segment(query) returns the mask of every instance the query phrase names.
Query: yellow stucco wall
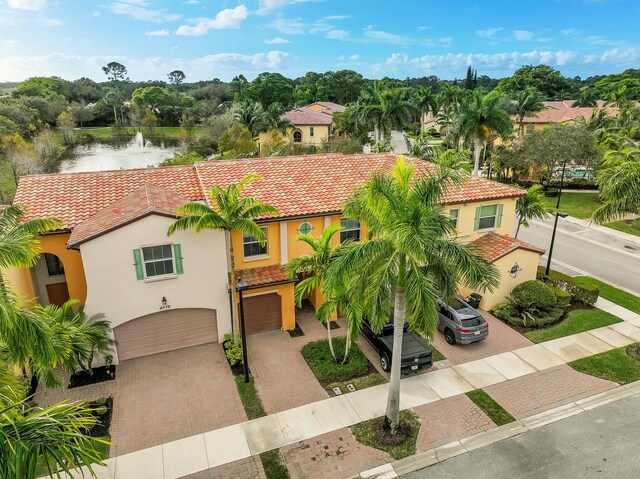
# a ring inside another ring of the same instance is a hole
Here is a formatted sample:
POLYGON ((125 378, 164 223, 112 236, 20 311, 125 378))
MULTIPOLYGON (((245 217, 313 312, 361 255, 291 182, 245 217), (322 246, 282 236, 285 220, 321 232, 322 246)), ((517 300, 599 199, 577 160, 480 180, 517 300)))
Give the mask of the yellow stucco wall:
POLYGON ((287 221, 287 240, 288 260, 302 256, 309 255, 312 253, 312 249, 307 243, 295 240, 300 235, 298 229, 302 223, 307 222, 312 226, 311 236, 317 239, 321 236, 324 229, 324 217, 315 217, 317 218, 302 219, 287 221))
POLYGON ((9 268, 9 269, 2 271, 2 276, 10 291, 19 297, 24 299, 28 303, 32 301, 36 296, 29 268, 9 268))
POLYGON ((499 303, 505 301, 508 296, 515 286, 529 280, 536 279, 536 274, 540 256, 538 253, 522 249, 517 249, 511 253, 495 261, 494 263, 500 274, 500 285, 494 292, 482 291, 473 291, 464 286, 460 286, 459 291, 461 296, 465 297, 472 292, 477 292, 483 296, 480 307, 485 310, 489 310, 499 303), (510 269, 517 263, 521 270, 514 279, 510 274, 510 269))
MULTIPOLYGON (((281 302, 282 330, 290 330, 295 328, 295 314, 294 291, 294 283, 287 283, 274 286, 269 286, 262 288, 251 289, 243 293, 243 296, 248 297, 252 295, 264 293, 276 293, 281 297, 281 302)), ((239 302, 239 297, 237 294, 237 302, 239 302)))
POLYGON ((515 217, 516 199, 502 199, 482 202, 452 205, 447 205, 446 210, 448 212, 454 209, 459 209, 457 232, 459 237, 465 241, 472 241, 487 232, 492 231, 502 235, 511 235, 514 228, 515 217), (486 205, 492 205, 495 204, 503 204, 501 226, 496 228, 474 231, 476 208, 486 205))
POLYGON ((267 228, 267 254, 248 258, 244 258, 244 252, 241 232, 237 231, 232 231, 232 237, 234 253, 235 269, 253 268, 275 264, 279 264, 281 259, 280 252, 280 228, 278 222, 260 225, 267 228))
MULTIPOLYGON (((293 142, 293 135, 294 131, 300 131, 302 135, 302 139, 300 144, 307 145, 314 145, 319 146, 328 140, 330 132, 330 126, 326 125, 295 125, 292 127, 287 128, 285 137, 288 142, 293 142), (314 128, 314 135, 311 137, 311 128, 314 128)), ((267 132, 263 132, 258 135, 257 141, 260 148, 268 142, 269 137, 267 132)))

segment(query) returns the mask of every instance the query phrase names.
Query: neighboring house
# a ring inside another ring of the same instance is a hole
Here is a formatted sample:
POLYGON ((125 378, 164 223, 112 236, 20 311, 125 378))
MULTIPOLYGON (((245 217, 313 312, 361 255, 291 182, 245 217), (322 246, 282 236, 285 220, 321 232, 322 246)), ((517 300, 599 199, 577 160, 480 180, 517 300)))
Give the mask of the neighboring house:
MULTIPOLYGON (((294 282, 287 277, 285 266, 292 258, 311 253, 309 245, 294 240, 302 233, 317 236, 331 223, 344 226, 334 244, 350 239, 358 241, 366 236, 366 226, 341 216, 342 205, 354 189, 365 181, 373 171, 393 169, 397 155, 385 153, 351 155, 333 154, 202 162, 186 166, 100 172, 22 176, 14 203, 28 206, 28 217, 58 217, 64 221, 64 229, 41 238, 42 258, 34 268, 12 269, 5 273, 16 294, 33 296, 40 304, 60 303, 70 296, 80 300, 90 314, 101 312, 113 323, 119 360, 220 340, 231 328, 225 233, 212 231, 195 234, 189 231, 167 237, 167 229, 174 220, 177 208, 186 201, 206 201, 205 192, 214 186, 224 187, 254 172, 264 178, 252 183, 246 193, 276 207, 282 216, 259 220, 268 238, 265 245, 235 230, 232 234, 237 275, 250 286, 243 301, 248 332, 295 328, 294 282)), ((514 228, 516 200, 524 191, 482 178, 469 178, 463 185, 451 189, 442 200, 462 239, 473 242, 497 265, 502 279, 499 291, 485 294, 481 306, 488 309, 503 299, 515 285, 535 277, 541 250, 509 237, 514 228)), ((433 164, 412 158, 419 173, 428 173, 433 164)), ((318 291, 308 299, 317 307, 321 304, 322 296, 318 291)))
MULTIPOLYGON (((287 128, 285 135, 286 140, 291 143, 320 146, 331 137, 333 130, 333 114, 337 112, 342 112, 346 109, 344 106, 329 102, 316 102, 309 105, 297 108, 287 112, 282 115, 282 119, 288 120, 291 126, 287 128)), ((259 133, 258 142, 258 146, 264 145, 267 140, 267 132, 259 133)))

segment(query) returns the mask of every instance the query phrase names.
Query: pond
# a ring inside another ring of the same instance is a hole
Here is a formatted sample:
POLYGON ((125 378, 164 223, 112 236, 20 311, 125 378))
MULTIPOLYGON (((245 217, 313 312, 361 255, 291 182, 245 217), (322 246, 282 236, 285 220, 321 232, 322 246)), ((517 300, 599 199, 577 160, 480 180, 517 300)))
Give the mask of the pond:
POLYGON ((177 140, 157 139, 150 141, 137 137, 133 139, 101 141, 78 145, 68 151, 60 164, 59 172, 64 173, 90 171, 99 171, 141 168, 157 165, 161 162, 172 157, 178 150, 177 140))

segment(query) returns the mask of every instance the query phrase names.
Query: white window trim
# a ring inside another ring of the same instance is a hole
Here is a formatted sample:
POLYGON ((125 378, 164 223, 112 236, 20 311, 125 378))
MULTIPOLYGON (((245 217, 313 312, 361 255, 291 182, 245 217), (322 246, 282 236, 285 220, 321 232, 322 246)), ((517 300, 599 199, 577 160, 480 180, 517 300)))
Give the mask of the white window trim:
POLYGON ((178 276, 176 272, 176 266, 174 248, 174 242, 162 242, 164 243, 146 244, 140 246, 140 257, 141 257, 143 273, 145 282, 153 282, 166 280, 171 279, 176 279, 178 276), (144 259, 144 254, 143 249, 158 246, 165 246, 169 244, 171 251, 171 256, 173 267, 173 273, 169 274, 152 276, 150 277, 147 276, 146 267, 146 262, 144 259))
MULTIPOLYGON (((359 238, 358 242, 360 242, 362 238, 362 231, 360 222, 358 222, 358 228, 341 228, 339 232, 340 234, 352 231, 358 231, 359 233, 359 238)), ((356 220, 352 220, 348 218, 342 217, 340 219, 340 224, 342 227, 342 220, 343 220, 358 221, 356 220)), ((340 237, 340 244, 344 243, 343 242, 340 237)))
POLYGON ((476 231, 484 231, 482 232, 494 231, 498 229, 496 225, 498 219, 498 215, 499 205, 498 203, 495 204, 481 205, 480 207, 480 211, 479 215, 480 215, 482 206, 483 207, 492 206, 496 206, 496 211, 494 215, 493 216, 494 219, 493 226, 482 228, 480 227, 480 223, 483 218, 488 218, 492 216, 479 216, 478 219, 478 230, 476 231))
POLYGON ((458 225, 460 217, 459 218, 460 212, 460 208, 453 208, 449 210, 449 220, 453 222, 456 229, 458 228, 458 225), (453 212, 455 211, 457 212, 455 220, 455 223, 451 217, 452 212, 453 212))
POLYGON ((310 126, 309 132, 309 136, 314 138, 315 130, 314 126, 310 126))
MULTIPOLYGON (((243 257, 244 261, 254 261, 271 258, 269 253, 270 249, 269 246, 268 233, 269 229, 268 226, 261 226, 260 228, 263 230, 267 239, 265 245, 267 252, 264 254, 246 256, 244 247, 245 245, 244 237, 244 233, 242 233, 242 243, 243 251, 242 249, 243 257)), ((255 241, 250 244, 256 243, 260 244, 260 241, 255 241)))

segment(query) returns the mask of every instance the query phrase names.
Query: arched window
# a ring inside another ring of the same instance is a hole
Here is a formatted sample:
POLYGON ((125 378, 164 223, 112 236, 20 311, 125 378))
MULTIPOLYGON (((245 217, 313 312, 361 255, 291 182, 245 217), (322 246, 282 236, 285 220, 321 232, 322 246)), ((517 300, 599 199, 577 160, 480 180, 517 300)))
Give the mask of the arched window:
POLYGON ((300 143, 302 140, 302 133, 299 131, 295 131, 293 134, 293 138, 294 142, 300 143))

